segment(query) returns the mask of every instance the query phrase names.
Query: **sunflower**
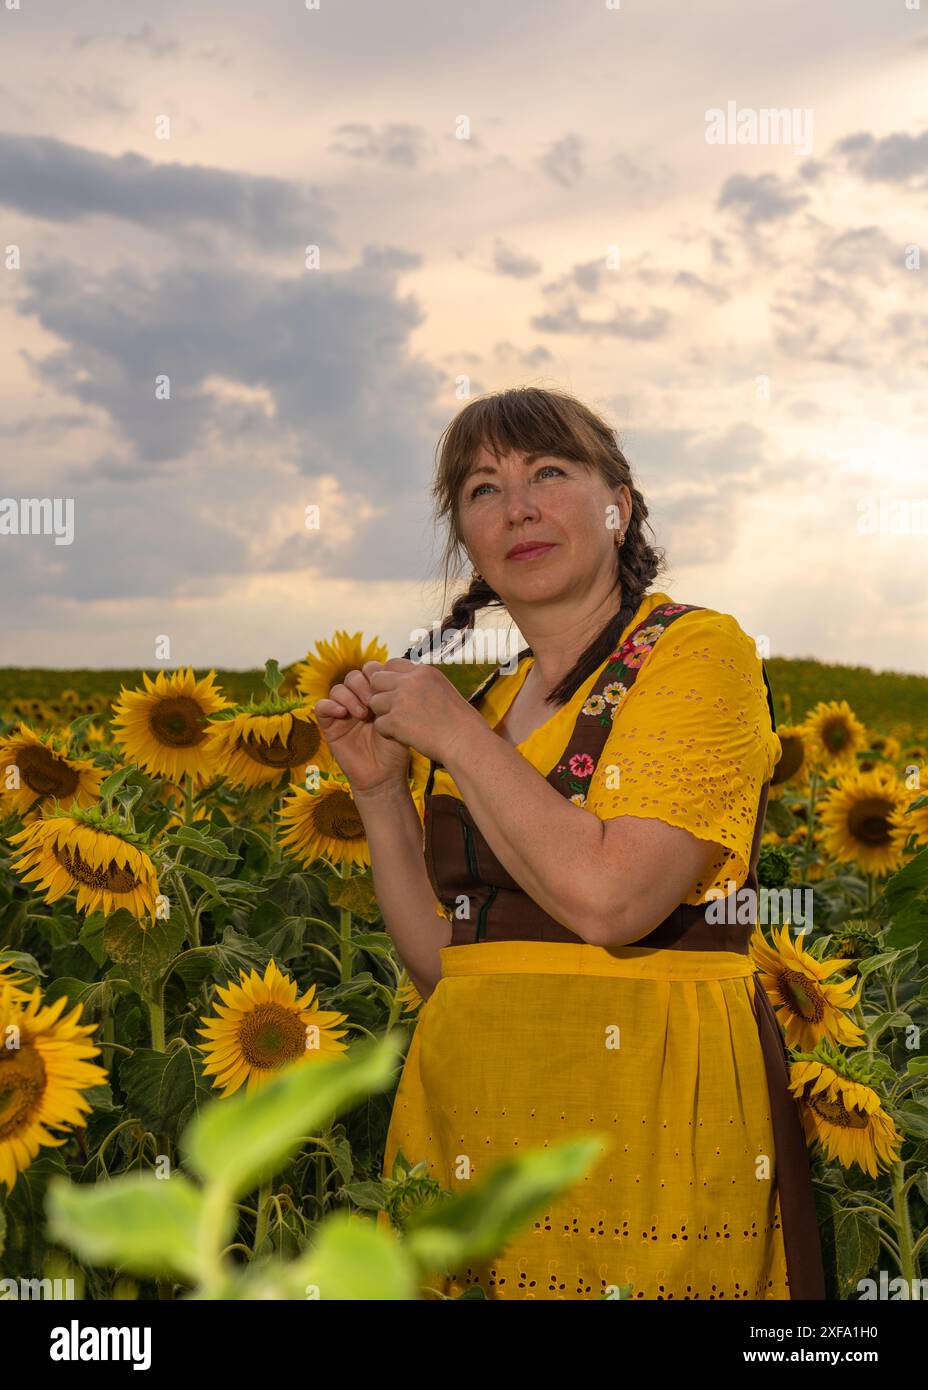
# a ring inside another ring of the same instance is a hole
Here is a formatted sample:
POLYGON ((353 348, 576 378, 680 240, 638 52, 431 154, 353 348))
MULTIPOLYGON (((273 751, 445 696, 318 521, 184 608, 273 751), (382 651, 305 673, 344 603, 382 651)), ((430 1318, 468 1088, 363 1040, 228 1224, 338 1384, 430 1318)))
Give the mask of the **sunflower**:
POLYGON ((857 751, 866 747, 866 728, 856 717, 846 701, 833 702, 819 702, 807 716, 802 726, 808 759, 816 766, 827 771, 830 767, 853 763, 857 751))
POLYGON ((345 675, 353 669, 360 669, 369 660, 384 662, 388 659, 388 648, 376 638, 364 645, 360 631, 350 637, 346 631, 338 630, 331 643, 323 640, 316 641, 316 654, 308 653, 305 662, 296 664, 295 673, 299 691, 313 709, 318 698, 328 698, 330 688, 344 680, 345 675))
POLYGON ((333 760, 320 729, 309 708, 302 699, 291 708, 269 712, 246 707, 229 718, 211 721, 209 743, 211 756, 216 766, 232 784, 247 790, 278 781, 283 773, 292 773, 314 765, 323 773, 333 768, 333 760))
POLYGON ((91 760, 67 757, 67 743, 53 733, 40 737, 22 721, 17 732, 0 738, 0 785, 5 790, 4 807, 21 815, 25 821, 40 816, 43 804, 57 798, 61 807, 66 809, 73 804, 89 806, 98 800, 100 786, 107 773, 91 760))
POLYGON ((88 745, 104 744, 106 741, 106 729, 103 724, 92 722, 85 727, 82 737, 88 745))
POLYGON ((158 886, 153 862, 141 847, 144 838, 128 830, 115 812, 106 817, 96 808, 82 810, 73 806, 69 811, 33 823, 9 838, 11 844, 20 843, 19 858, 11 865, 26 883, 35 879, 47 902, 52 903, 71 891, 77 891, 77 910, 90 913, 99 908, 108 914, 125 907, 139 922, 146 913, 155 921, 158 886))
POLYGON ((834 931, 831 937, 831 946, 836 955, 848 956, 855 961, 878 955, 883 948, 880 936, 868 928, 874 925, 868 918, 866 921, 848 921, 834 931))
POLYGON ((856 766, 858 771, 867 773, 876 772, 887 778, 893 779, 897 777, 895 766, 879 757, 868 753, 858 757, 856 766))
POLYGON ((42 1146, 57 1147, 67 1142, 68 1134, 57 1136, 50 1132, 83 1125, 92 1107, 81 1092, 107 1081, 107 1072, 101 1065, 87 1060, 101 1051, 86 1040, 96 1025, 80 1025, 81 1006, 77 1005, 64 1017, 68 996, 62 995, 50 1006, 42 1006, 40 989, 34 988, 28 996, 16 997, 8 984, 0 986, 0 1035, 8 1039, 16 1036, 19 1045, 0 1049, 0 1179, 11 1191, 19 1173, 29 1167, 42 1146))
POLYGON ((899 741, 891 735, 885 735, 877 733, 871 733, 869 740, 869 751, 875 752, 882 759, 892 764, 900 759, 901 751, 901 746, 899 741))
POLYGON ((899 808, 891 818, 892 824, 903 832, 907 840, 913 832, 916 836, 916 844, 920 846, 928 843, 928 803, 916 809, 899 808))
POLYGON ((787 1047, 811 1049, 823 1038, 845 1046, 859 1046, 866 1042, 865 1036, 845 1011, 855 1006, 860 998, 860 991, 854 994, 854 980, 830 981, 828 977, 853 964, 850 960, 831 958, 820 962, 804 950, 802 936, 790 941, 788 928, 785 924, 779 932, 772 928, 774 946, 769 946, 759 927, 755 928, 750 944, 751 957, 758 967, 759 981, 769 998, 784 1031, 787 1047))
POLYGON ((825 851, 832 859, 842 863, 853 862, 865 873, 880 875, 893 871, 901 864, 907 835, 895 812, 903 810, 909 796, 895 774, 876 769, 868 773, 852 772, 839 776, 836 787, 828 789, 819 807, 825 851))
POLYGON ((807 786, 809 782, 809 761, 807 753, 803 725, 783 725, 778 728, 776 732, 781 744, 781 753, 770 779, 770 794, 773 799, 777 799, 785 794, 788 789, 792 794, 798 787, 807 786))
POLYGON ((5 987, 9 988, 14 998, 26 998, 25 991, 20 987, 26 982, 27 977, 19 972, 12 961, 0 961, 0 991, 5 987))
POLYGON ((406 972, 404 971, 397 989, 397 999, 401 1001, 403 1006, 402 1013, 411 1013, 420 1008, 425 1001, 406 972))
POLYGON ((224 1096, 232 1095, 246 1081, 248 1093, 266 1083, 276 1071, 292 1063, 302 1063, 342 1054, 348 1046, 340 1040, 347 1032, 336 1027, 348 1017, 343 1013, 321 1010, 314 999, 315 984, 298 1000, 296 982, 280 972, 272 958, 267 965, 263 980, 253 968, 249 976, 240 969, 240 983, 216 989, 224 1004, 215 1006, 217 1016, 199 1019, 205 1026, 197 1032, 208 1040, 200 1046, 207 1059, 203 1067, 204 1074, 213 1074, 213 1086, 221 1088, 224 1096))
POLYGON ((799 1102, 807 1144, 820 1143, 827 1157, 848 1168, 855 1162, 872 1177, 877 1177, 881 1167, 888 1167, 897 1161, 903 1140, 889 1115, 883 1108, 879 1095, 862 1079, 864 1058, 842 1058, 838 1053, 819 1046, 812 1055, 791 1062, 789 1087, 799 1102))
POLYGON ((209 717, 228 707, 228 703, 214 684, 215 671, 197 682, 192 668, 171 673, 159 672, 153 681, 143 672, 145 690, 128 691, 123 687, 118 701, 114 703, 112 725, 115 741, 127 757, 152 775, 165 776, 176 783, 189 773, 197 784, 208 781, 216 774, 209 755, 209 717))
POLYGON ((318 791, 313 792, 292 783, 288 795, 282 804, 277 817, 286 830, 279 837, 279 841, 303 866, 309 866, 325 855, 335 864, 368 867, 371 862, 363 821, 352 797, 348 780, 334 774, 323 781, 318 791))

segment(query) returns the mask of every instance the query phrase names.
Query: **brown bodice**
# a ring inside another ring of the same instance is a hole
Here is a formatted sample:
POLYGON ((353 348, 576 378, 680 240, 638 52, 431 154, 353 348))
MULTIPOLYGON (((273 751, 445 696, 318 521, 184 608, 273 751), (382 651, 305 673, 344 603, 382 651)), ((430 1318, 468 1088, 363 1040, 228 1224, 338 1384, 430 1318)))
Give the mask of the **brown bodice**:
MULTIPOLYGON (((451 914, 452 946, 510 939, 575 942, 582 939, 548 914, 519 885, 498 860, 461 798, 431 791, 437 762, 432 761, 425 790, 424 843, 427 872, 437 898, 451 914), (462 895, 469 906, 469 916, 459 919, 455 910, 462 895)), ((634 629, 606 663, 583 708, 573 728, 566 749, 546 779, 565 797, 585 796, 614 719, 621 718, 621 705, 661 634, 682 614, 700 606, 669 603, 653 609, 634 629)), ((754 913, 724 912, 722 921, 706 920, 707 905, 683 903, 635 945, 665 948, 747 952, 753 925, 737 919, 754 913)), ((753 889, 749 902, 757 904, 757 862, 769 788, 764 782, 759 795, 747 875, 739 889, 753 889)), ((501 673, 497 669, 469 698, 476 704, 501 673)), ((776 728, 772 696, 766 670, 761 662, 772 728, 776 728)))

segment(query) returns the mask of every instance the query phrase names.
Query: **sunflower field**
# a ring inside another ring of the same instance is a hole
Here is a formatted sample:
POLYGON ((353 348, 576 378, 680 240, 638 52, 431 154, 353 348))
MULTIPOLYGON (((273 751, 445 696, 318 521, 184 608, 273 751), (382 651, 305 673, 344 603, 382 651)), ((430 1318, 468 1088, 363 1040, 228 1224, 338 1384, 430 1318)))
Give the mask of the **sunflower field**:
MULTIPOLYGON (((421 1001, 392 946, 375 899, 362 819, 314 718, 314 705, 348 670, 389 655, 382 643, 339 632, 284 672, 269 660, 258 692, 185 669, 145 676, 113 698, 49 686, 40 698, 0 687, 0 1275, 7 1297, 32 1280, 69 1281, 75 1298, 442 1298, 439 1273, 464 1257, 487 1257, 590 1168, 597 1148, 588 1136, 516 1158, 488 1174, 466 1198, 448 1193, 402 1154, 390 1174, 381 1165, 394 1088, 421 1001)), ((831 1299, 859 1299, 887 1273, 892 1296, 915 1297, 928 1243, 928 797, 922 791, 928 755, 916 725, 879 731, 856 713, 840 689, 777 727, 783 751, 771 786, 758 875, 774 913, 755 928, 751 954, 782 1027, 812 1162, 831 1299)))

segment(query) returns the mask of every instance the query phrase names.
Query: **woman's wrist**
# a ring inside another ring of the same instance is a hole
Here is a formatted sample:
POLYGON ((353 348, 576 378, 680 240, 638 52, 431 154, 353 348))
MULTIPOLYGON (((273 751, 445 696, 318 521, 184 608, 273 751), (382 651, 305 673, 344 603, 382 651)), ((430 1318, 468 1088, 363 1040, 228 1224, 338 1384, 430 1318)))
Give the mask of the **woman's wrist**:
POLYGON ((404 774, 396 777, 387 778, 371 787, 363 789, 351 788, 351 796, 357 806, 387 803, 397 799, 402 800, 411 795, 408 779, 404 774))

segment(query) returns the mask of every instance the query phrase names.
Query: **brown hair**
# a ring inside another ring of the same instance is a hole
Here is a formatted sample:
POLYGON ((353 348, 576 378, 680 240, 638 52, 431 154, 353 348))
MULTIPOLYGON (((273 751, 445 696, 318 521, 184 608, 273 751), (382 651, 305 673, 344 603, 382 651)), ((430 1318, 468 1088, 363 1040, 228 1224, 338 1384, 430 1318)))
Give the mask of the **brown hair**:
MULTIPOLYGON (((464 549, 457 516, 458 490, 482 444, 498 457, 511 451, 542 452, 595 467, 610 489, 625 483, 631 494, 632 508, 623 546, 617 548, 617 591, 621 586, 621 606, 553 691, 546 694, 546 702, 563 705, 612 652, 651 582, 664 565, 664 552, 649 545, 643 533, 649 510, 633 482, 630 467, 608 422, 568 393, 533 387, 519 387, 478 397, 464 406, 448 425, 439 440, 437 470, 431 493, 437 504, 436 520, 448 520, 448 535, 443 558, 445 593, 454 567, 460 577, 464 549)), ((506 605, 483 578, 473 578, 441 623, 441 631, 472 629, 477 610, 506 605)), ((530 646, 519 655, 532 655, 530 646)))

